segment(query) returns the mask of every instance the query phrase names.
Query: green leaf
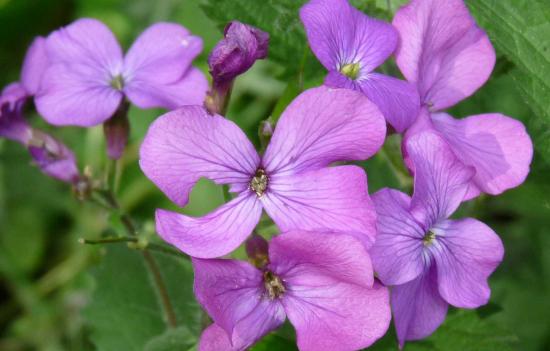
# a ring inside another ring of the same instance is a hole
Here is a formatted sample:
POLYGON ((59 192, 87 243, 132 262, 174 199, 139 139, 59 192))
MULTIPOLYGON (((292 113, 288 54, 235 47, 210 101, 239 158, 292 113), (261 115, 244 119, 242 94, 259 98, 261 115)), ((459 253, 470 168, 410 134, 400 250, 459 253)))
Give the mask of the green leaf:
POLYGON ((421 341, 415 342, 408 342, 405 346, 404 351, 484 351, 488 350, 511 351, 517 349, 518 338, 514 334, 509 331, 504 329, 489 318, 480 318, 478 314, 475 310, 458 310, 454 313, 450 313, 443 325, 430 337, 421 341))
POLYGON ((167 332, 167 326, 163 316, 163 311, 158 292, 141 252, 131 250, 123 245, 108 246, 106 255, 94 273, 97 286, 90 303, 84 311, 85 316, 92 326, 92 340, 100 351, 136 350, 143 351, 146 345, 151 348, 165 345, 170 341, 182 342, 180 349, 185 349, 196 340, 199 332, 201 312, 193 296, 192 288, 193 282, 192 268, 189 262, 162 254, 154 254, 175 313, 178 325, 187 327, 189 339, 189 343, 182 340, 183 334, 176 337, 176 331, 167 332))
POLYGON ((546 159, 550 161, 550 98, 550 83, 548 79, 550 75, 550 8, 546 1, 536 0, 467 0, 468 4, 480 24, 488 33, 498 52, 503 54, 519 68, 511 73, 518 91, 535 114, 528 124, 535 140, 536 147, 546 159))

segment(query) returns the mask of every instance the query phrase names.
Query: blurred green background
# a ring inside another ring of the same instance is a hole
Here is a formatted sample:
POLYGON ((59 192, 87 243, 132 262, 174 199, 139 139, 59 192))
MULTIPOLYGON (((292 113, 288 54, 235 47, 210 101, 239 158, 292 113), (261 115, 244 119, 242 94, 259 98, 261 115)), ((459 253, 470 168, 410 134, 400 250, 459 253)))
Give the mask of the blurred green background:
MULTIPOLYGON (((159 254, 155 255, 176 311, 179 328, 167 329, 161 313, 157 294, 139 253, 121 244, 104 247, 80 245, 77 239, 122 235, 119 218, 91 204, 79 202, 73 197, 69 186, 43 176, 20 145, 0 139, 0 350, 192 350, 204 318, 192 297, 192 273, 187 261, 159 254)), ((489 224, 501 235, 506 247, 506 259, 490 280, 493 293, 491 304, 472 315, 454 312, 432 339, 405 347, 411 350, 494 350, 498 344, 500 350, 550 350, 550 164, 537 152, 526 184, 499 197, 483 197, 462 206, 460 215, 474 216, 489 224), (468 340, 489 340, 469 347, 468 340), (443 340, 457 340, 448 348, 443 340)), ((0 0, 0 87, 18 79, 23 55, 35 35, 43 35, 80 17, 95 17, 109 25, 125 48, 149 25, 158 21, 176 21, 204 39, 204 52, 194 63, 207 73, 206 56, 221 36, 220 25, 231 12, 216 13, 216 7, 235 6, 236 16, 245 21, 259 21, 256 13, 236 6, 229 0, 203 2, 211 21, 195 0, 0 0)), ((262 11, 261 6, 272 7, 281 33, 272 33, 275 49, 271 60, 259 62, 237 81, 228 117, 237 122, 258 145, 257 131, 260 121, 281 110, 294 94, 297 77, 285 64, 303 56, 302 52, 281 53, 278 49, 294 40, 293 31, 303 35, 296 25, 296 11, 300 2, 258 0, 253 11, 262 11)), ((141 233, 155 240, 153 217, 155 207, 176 209, 142 174, 137 164, 138 147, 149 124, 164 111, 157 110, 142 111, 132 107, 130 114, 132 128, 131 143, 124 158, 118 194, 122 207, 131 214, 141 233)), ((497 45, 498 63, 491 80, 471 98, 452 109, 451 113, 457 117, 486 112, 501 112, 526 122, 531 133, 539 135, 541 126, 530 122, 537 110, 518 93, 517 64, 497 45)), ((77 153, 80 169, 88 165, 96 177, 102 174, 106 160, 101 126, 89 129, 71 128, 53 129, 31 111, 28 115, 34 125, 49 131, 60 138, 77 153)), ((388 185, 408 190, 409 184, 399 172, 398 139, 392 136, 381 154, 362 164, 367 169, 371 192, 388 185)), ((222 189, 201 180, 192 193, 190 204, 183 212, 201 216, 223 203, 222 189)), ((258 346, 256 350, 292 350, 292 330, 287 326, 258 346)), ((386 1, 358 0, 353 2, 368 13, 388 18, 401 1, 391 1, 389 12, 386 1)), ((308 66, 301 78, 306 87, 321 84, 324 73, 306 51, 308 66)), ((392 350, 397 347, 391 333, 373 349, 392 350)), ((397 75, 392 62, 382 68, 397 75)))

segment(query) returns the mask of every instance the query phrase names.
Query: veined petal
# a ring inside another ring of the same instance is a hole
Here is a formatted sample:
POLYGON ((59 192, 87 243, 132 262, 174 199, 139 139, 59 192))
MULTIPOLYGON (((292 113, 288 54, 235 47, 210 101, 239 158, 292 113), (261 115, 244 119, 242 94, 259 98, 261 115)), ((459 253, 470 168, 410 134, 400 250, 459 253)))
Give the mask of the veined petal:
POLYGON ((388 327, 390 319, 389 298, 387 289, 374 281, 369 256, 361 242, 352 237, 333 232, 293 230, 274 237, 271 241, 269 249, 270 264, 267 268, 281 278, 286 289, 282 297, 282 303, 291 322, 296 327, 299 350, 356 350, 368 346, 384 334, 388 327))
POLYGON ((359 79, 353 80, 336 71, 330 71, 326 78, 324 84, 330 87, 353 89, 361 92, 374 103, 375 103, 387 121, 397 132, 402 133, 415 121, 420 109, 420 102, 417 90, 414 84, 381 74, 375 73, 370 73, 359 79))
POLYGON ((329 71, 341 69, 344 65, 349 64, 359 63, 361 74, 369 73, 384 62, 393 52, 397 45, 398 37, 394 28, 388 23, 369 17, 349 4, 347 0, 311 0, 300 9, 300 17, 304 25, 310 46, 317 57, 329 71))
POLYGON ((336 161, 357 160, 364 160, 376 153, 382 145, 385 138, 386 128, 384 119, 378 108, 361 93, 347 89, 333 89, 325 87, 319 87, 302 92, 285 110, 278 123, 270 143, 266 151, 263 161, 267 174, 298 173, 302 171, 322 168, 336 161))
POLYGON ((391 303, 395 325, 400 347, 403 347, 406 340, 416 340, 424 338, 433 333, 443 322, 447 313, 448 305, 441 297, 437 289, 437 274, 434 267, 433 267, 417 278, 405 284, 393 287, 391 293, 391 303))
POLYGON ((303 274, 314 276, 318 275, 345 282, 371 288, 374 283, 372 266, 369 255, 361 242, 352 236, 346 235, 337 232, 292 230, 274 237, 271 241, 269 247, 269 254, 270 268, 274 273, 291 282, 298 281, 303 274))
POLYGON ((388 289, 376 282, 372 288, 368 288, 327 277, 302 272, 299 279, 287 280, 288 292, 283 301, 284 308, 290 321, 296 329, 298 348, 303 351, 347 351, 363 349, 371 345, 385 334, 389 326, 391 318, 388 289))
POLYGON ((409 196, 399 191, 385 188, 375 193, 372 197, 377 213, 377 227, 378 231, 375 243, 370 252, 377 275, 386 286, 403 284, 416 278, 425 270, 425 262, 423 256, 424 246, 422 242, 425 233, 421 224, 408 212, 411 200, 409 196))
POLYGON ((190 67, 192 61, 202 50, 202 39, 196 36, 191 35, 187 29, 180 25, 173 23, 157 23, 146 29, 136 40, 128 52, 124 60, 123 74, 126 85, 137 89, 141 88, 146 91, 152 91, 154 86, 174 84, 181 79, 190 67))
POLYGON ((178 248, 190 256, 202 258, 210 258, 219 257, 229 253, 240 245, 252 231, 259 221, 262 210, 261 204, 255 195, 249 193, 241 195, 220 207, 215 211, 205 216, 196 218, 165 210, 156 210, 156 227, 159 234, 164 240, 178 248))
POLYGON ((478 88, 484 84, 492 72, 495 62, 495 52, 485 32, 477 26, 463 0, 412 0, 398 11, 394 17, 393 24, 399 32, 401 39, 396 55, 397 64, 407 80, 417 83, 422 102, 432 107, 435 112, 453 105, 474 93, 478 88))
POLYGON ((296 175, 274 176, 270 178, 268 188, 265 194, 260 198, 266 211, 278 226, 282 232, 294 229, 313 230, 320 229, 344 232, 355 236, 363 242, 366 247, 370 247, 374 241, 376 234, 376 213, 368 194, 366 173, 360 168, 355 166, 337 166, 303 173, 296 175))
POLYGON ((163 107, 172 110, 185 105, 201 105, 205 99, 208 86, 208 81, 202 72, 198 69, 191 67, 178 82, 167 84, 159 84, 151 82, 136 84, 133 83, 125 87, 124 91, 133 104, 143 109, 158 107, 163 107))
POLYGON ((420 105, 420 101, 417 89, 413 84, 385 75, 376 73, 372 73, 358 82, 360 89, 370 100, 376 104, 390 125, 399 133, 404 132, 415 120, 419 112, 420 105))
POLYGON ((475 168, 476 173, 472 180, 472 185, 469 197, 475 197, 479 191, 493 195, 497 195, 524 182, 529 172, 529 168, 533 155, 533 144, 522 123, 512 118, 496 113, 471 116, 460 120, 443 113, 432 114, 433 125, 445 138, 452 148, 456 156, 464 163, 475 168))
POLYGON ((40 114, 50 123, 56 125, 71 125, 87 127, 100 124, 112 116, 120 104, 123 94, 109 85, 111 81, 120 71, 122 63, 122 54, 121 49, 112 32, 102 23, 93 19, 81 19, 50 34, 46 40, 46 52, 50 63, 42 78, 41 85, 35 100, 36 106, 40 114))
POLYGON ((74 126, 89 127, 100 124, 112 117, 122 101, 123 94, 109 86, 107 82, 97 78, 100 73, 92 67, 79 64, 53 64, 47 69, 43 78, 41 88, 35 98, 36 108, 48 123, 61 126, 70 125, 74 126))
POLYGON ((158 118, 150 127, 140 149, 140 165, 143 171, 169 198, 180 206, 184 206, 188 201, 189 193, 196 182, 202 177, 212 180, 218 184, 236 184, 245 189, 260 163, 259 157, 253 146, 236 124, 218 115, 210 116, 205 109, 199 106, 185 106, 178 110, 170 112, 158 118))
POLYGON ((426 231, 435 223, 450 216, 458 207, 465 197, 470 182, 475 172, 473 168, 465 166, 454 154, 444 139, 433 130, 425 130, 408 138, 405 146, 407 150, 409 159, 413 167, 414 175, 414 193, 411 203, 411 210, 417 219, 424 225, 426 231))
POLYGON ((45 71, 49 63, 46 48, 46 40, 42 37, 36 37, 27 51, 24 60, 21 73, 21 83, 29 95, 35 95, 38 91, 45 71))
POLYGON ((432 251, 436 261, 440 294, 447 302, 457 307, 470 308, 475 308, 487 303, 490 295, 490 289, 487 282, 489 275, 493 272, 503 259, 504 251, 503 245, 497 234, 485 224, 472 218, 467 218, 460 220, 449 220, 438 224, 434 229, 437 235, 437 243, 432 251))
POLYGON ((217 259, 211 260, 193 259, 195 278, 194 288, 197 299, 218 326, 222 328, 231 338, 233 347, 240 350, 237 346, 244 345, 250 345, 269 332, 283 323, 286 317, 283 307, 279 300, 272 300, 265 296, 265 291, 262 273, 250 264, 242 261, 217 259))

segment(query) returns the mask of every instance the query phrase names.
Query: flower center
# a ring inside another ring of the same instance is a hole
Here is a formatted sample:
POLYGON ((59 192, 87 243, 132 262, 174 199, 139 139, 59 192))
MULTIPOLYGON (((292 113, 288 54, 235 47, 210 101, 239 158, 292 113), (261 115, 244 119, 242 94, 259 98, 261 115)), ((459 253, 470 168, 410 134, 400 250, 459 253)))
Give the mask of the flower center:
POLYGON ((341 67, 339 72, 351 79, 354 80, 358 78, 360 71, 360 65, 357 63, 349 63, 351 64, 346 64, 341 67))
POLYGON ((249 188, 256 193, 258 197, 261 197, 265 192, 267 188, 268 184, 268 180, 269 180, 264 170, 260 168, 256 171, 256 172, 254 177, 250 180, 249 188))
POLYGON ((119 91, 121 91, 124 87, 124 79, 122 75, 120 74, 113 77, 112 78, 110 83, 111 87, 119 91))
POLYGON ((435 241, 436 235, 435 233, 430 230, 431 231, 428 231, 422 239, 424 246, 429 246, 435 241))
POLYGON ((265 271, 263 274, 264 284, 265 290, 266 288, 267 296, 272 300, 282 297, 286 290, 283 283, 281 279, 270 271, 265 271))

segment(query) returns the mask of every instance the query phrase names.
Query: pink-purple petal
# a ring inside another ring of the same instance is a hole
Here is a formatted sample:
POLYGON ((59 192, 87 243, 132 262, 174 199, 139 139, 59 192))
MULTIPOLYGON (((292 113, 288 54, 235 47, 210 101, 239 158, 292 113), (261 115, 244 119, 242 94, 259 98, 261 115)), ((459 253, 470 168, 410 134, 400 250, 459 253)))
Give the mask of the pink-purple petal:
POLYGON ((150 127, 140 149, 140 166, 144 173, 173 201, 182 207, 187 203, 190 192, 195 183, 203 176, 219 184, 236 184, 245 189, 251 178, 254 174, 260 162, 259 157, 253 146, 236 124, 218 115, 211 116, 201 106, 186 106, 168 113, 158 118, 150 127))
POLYGON ((369 99, 377 105, 388 122, 397 132, 402 133, 414 122, 419 111, 420 103, 418 92, 416 88, 413 84, 386 75, 375 73, 371 73, 364 79, 358 82, 361 90, 369 99))
POLYGON ((437 289, 437 274, 434 266, 417 278, 405 284, 393 287, 391 291, 391 303, 394 321, 400 347, 404 347, 405 341, 422 339, 433 333, 443 322, 447 313, 448 305, 441 297, 437 289))
POLYGON ((524 182, 528 174, 533 155, 533 144, 522 123, 512 118, 496 113, 471 116, 463 119, 455 119, 444 113, 432 114, 433 125, 445 138, 452 148, 457 157, 464 163, 475 168, 476 173, 472 180, 471 189, 467 198, 475 197, 479 191, 493 195, 497 195, 524 182))
POLYGON ((202 258, 213 258, 225 255, 237 248, 251 233, 259 221, 263 207, 254 194, 242 194, 223 205, 213 212, 202 217, 192 217, 174 212, 158 209, 156 213, 156 226, 158 234, 166 241, 191 256, 202 258))
POLYGON ((290 283, 300 280, 304 274, 313 276, 317 275, 369 288, 373 286, 374 280, 371 260, 365 248, 360 241, 353 237, 336 232, 295 230, 291 230, 275 237, 271 240, 269 248, 269 258, 270 262, 269 269, 290 283))
POLYGON ((369 17, 349 4, 347 0, 311 0, 300 9, 300 17, 304 25, 310 47, 322 64, 330 71, 339 70, 343 66, 347 64, 359 63, 361 74, 367 74, 383 63, 393 52, 397 45, 398 37, 394 28, 388 23, 369 17))
POLYGON ((386 128, 385 121, 378 108, 361 93, 347 89, 333 89, 325 87, 318 87, 306 91, 299 95, 285 110, 278 123, 263 160, 263 164, 268 174, 297 173, 301 171, 322 168, 336 161, 357 160, 364 160, 375 154, 382 145, 385 138, 386 128))
POLYGON ((458 207, 465 197, 470 181, 475 173, 474 169, 463 164, 454 154, 445 140, 436 132, 429 130, 425 130, 406 139, 406 147, 409 159, 413 167, 414 175, 414 193, 411 203, 411 210, 417 219, 423 224, 426 231, 438 221, 449 217, 458 207))
POLYGON ((191 67, 183 76, 180 80, 170 84, 158 84, 153 82, 149 82, 141 84, 131 84, 125 87, 124 91, 128 98, 135 105, 143 109, 158 107, 163 107, 172 110, 185 105, 201 105, 204 101, 208 87, 208 81, 202 72, 198 68, 191 67))
POLYGON ((198 301, 204 307, 215 323, 231 336, 232 345, 246 344, 250 345, 267 333, 281 325, 287 317, 279 300, 272 300, 265 296, 265 291, 262 273, 249 263, 241 261, 217 259, 213 260, 193 259, 193 263, 195 274, 194 290, 198 301))
POLYGON ((21 83, 29 95, 35 95, 39 90, 44 73, 49 63, 46 47, 46 39, 42 37, 36 37, 33 41, 26 53, 21 72, 21 83))
POLYGON ((308 275, 305 271, 297 280, 288 280, 289 290, 283 302, 288 317, 296 330, 298 348, 302 351, 350 351, 362 349, 368 347, 385 334, 389 326, 391 318, 388 289, 376 282, 372 288, 366 288, 362 286, 315 274, 308 275))
POLYGON ((314 230, 321 229, 345 232, 355 236, 363 242, 366 247, 370 247, 374 241, 376 233, 376 212, 368 194, 366 173, 358 166, 338 166, 292 175, 275 175, 270 178, 267 192, 260 198, 266 211, 282 232, 294 229, 314 230))
POLYGON ((202 332, 198 345, 198 351, 243 351, 250 346, 247 342, 239 338, 235 335, 233 335, 233 340, 231 340, 229 336, 225 330, 219 326, 217 324, 213 323, 202 332))
MULTIPOLYGON (((135 103, 144 107, 160 107, 171 108, 185 104, 184 100, 174 103, 169 99, 164 100, 160 97, 166 93, 173 96, 181 96, 176 83, 181 81, 190 68, 191 62, 202 51, 202 39, 190 34, 188 30, 178 24, 168 23, 157 23, 144 31, 136 40, 128 52, 124 60, 123 76, 125 83, 125 90, 132 100, 132 92, 139 91, 142 95, 151 93, 150 99, 157 103, 144 104, 143 100, 147 97, 143 96, 135 103), (170 88, 174 89, 173 93, 170 88)), ((194 87, 196 89, 205 89, 203 85, 194 87)))
POLYGON ((386 285, 397 285, 406 283, 418 277, 425 270, 425 263, 423 253, 424 246, 421 240, 425 234, 423 227, 409 212, 411 200, 409 196, 396 190, 385 188, 375 193, 372 197, 377 213, 377 227, 378 231, 375 243, 370 252, 375 270, 382 282, 386 285))
POLYGON ((497 234, 485 224, 472 218, 467 218, 460 220, 450 220, 442 222, 435 226, 434 230, 438 236, 436 240, 438 241, 433 250, 437 267, 439 291, 442 297, 449 303, 457 307, 470 308, 475 308, 487 303, 490 296, 490 290, 487 280, 489 276, 502 261, 504 253, 503 245, 497 234))
POLYGON ((36 108, 48 123, 61 126, 69 125, 73 126, 90 127, 100 124, 112 117, 123 99, 123 94, 109 86, 107 81, 98 80, 97 76, 100 72, 93 67, 74 63, 74 65, 64 64, 56 64, 51 66, 46 70, 41 88, 35 99, 36 108))
POLYGON ((463 0, 412 0, 409 4, 401 8, 394 17, 393 24, 399 32, 401 39, 396 54, 397 64, 407 80, 417 83, 422 102, 432 107, 435 112, 451 106, 471 95, 486 82, 492 71, 495 63, 495 52, 485 32, 477 26, 463 0))
MULTIPOLYGON (((84 65, 92 67, 106 74, 114 74, 119 73, 122 66, 122 51, 114 35, 106 25, 99 21, 94 19, 84 18, 76 21, 67 26, 53 32, 47 37, 46 48, 48 57, 51 63, 55 64, 60 63, 68 64, 67 69, 74 65, 84 65)), ((101 76, 96 79, 109 78, 108 76, 102 77, 101 76)))

